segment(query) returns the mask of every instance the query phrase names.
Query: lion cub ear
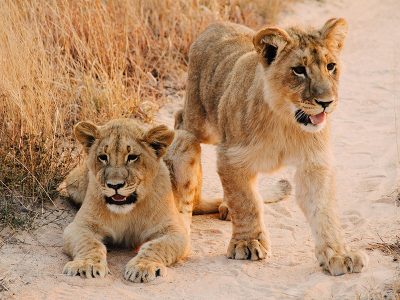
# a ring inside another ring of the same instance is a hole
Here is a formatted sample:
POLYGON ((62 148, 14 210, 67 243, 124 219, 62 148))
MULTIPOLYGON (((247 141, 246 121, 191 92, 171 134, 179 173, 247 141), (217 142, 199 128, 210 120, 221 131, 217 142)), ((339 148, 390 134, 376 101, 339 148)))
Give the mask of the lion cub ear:
POLYGON ((168 127, 164 125, 160 125, 155 127, 154 127, 147 131, 143 139, 143 141, 147 143, 151 148, 153 148, 156 154, 159 158, 163 156, 165 154, 168 147, 172 142, 175 134, 174 131, 168 129, 168 127))
POLYGON ((95 141, 99 136, 99 131, 97 126, 90 122, 80 122, 74 126, 74 132, 75 136, 80 143, 84 146, 86 152, 88 152, 89 148, 93 145, 95 141))
POLYGON ((344 42, 345 39, 348 31, 348 25, 346 20, 342 18, 332 18, 327 21, 324 25, 320 31, 321 35, 321 37, 329 47, 338 48, 336 49, 340 50, 343 48, 344 42))
POLYGON ((253 38, 253 43, 256 50, 259 54, 263 56, 268 64, 271 64, 279 54, 281 51, 291 40, 288 34, 285 30, 275 27, 267 27, 257 32, 253 38))

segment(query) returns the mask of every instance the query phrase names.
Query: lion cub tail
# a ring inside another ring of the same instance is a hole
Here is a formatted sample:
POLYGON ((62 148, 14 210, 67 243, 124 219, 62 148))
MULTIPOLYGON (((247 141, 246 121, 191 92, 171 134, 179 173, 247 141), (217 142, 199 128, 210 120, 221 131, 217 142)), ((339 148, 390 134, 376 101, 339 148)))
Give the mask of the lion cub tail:
MULTIPOLYGON (((272 184, 271 184, 265 192, 261 192, 261 196, 265 204, 272 203, 281 201, 287 198, 291 194, 292 190, 292 186, 290 182, 286 179, 282 179, 272 184)), ((226 219, 228 214, 228 208, 226 204, 227 203, 223 203, 223 199, 219 198, 215 199, 205 199, 201 198, 195 205, 193 212, 194 215, 209 214, 215 213, 219 213, 225 216, 225 217, 221 219, 226 219)))
POLYGON ((182 109, 178 111, 177 111, 175 115, 174 129, 183 129, 183 109, 182 109))
POLYGON ((219 212, 219 207, 221 204, 223 200, 222 198, 214 199, 205 199, 201 198, 199 202, 195 204, 193 212, 194 215, 210 214, 219 212))

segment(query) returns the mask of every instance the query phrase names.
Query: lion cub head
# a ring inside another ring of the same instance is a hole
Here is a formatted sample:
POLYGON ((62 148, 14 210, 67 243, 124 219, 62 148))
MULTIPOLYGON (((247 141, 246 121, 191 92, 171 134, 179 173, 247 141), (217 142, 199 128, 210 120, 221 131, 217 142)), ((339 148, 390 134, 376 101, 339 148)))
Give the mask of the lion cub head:
POLYGON ((137 202, 144 198, 151 187, 154 179, 158 173, 160 164, 160 159, 165 153, 167 148, 171 143, 174 137, 174 132, 169 130, 166 126, 162 125, 146 130, 135 121, 131 119, 118 119, 101 126, 97 126, 90 122, 79 122, 74 129, 75 136, 84 147, 87 157, 87 164, 89 171, 89 176, 94 176, 96 188, 109 209, 116 213, 126 213, 133 209, 137 202))
POLYGON ((338 100, 338 84, 340 69, 339 55, 343 46, 347 31, 347 22, 343 19, 329 19, 320 30, 312 29, 305 30, 293 27, 286 30, 275 27, 268 27, 257 32, 253 39, 254 46, 260 56, 261 63, 258 70, 264 79, 264 97, 274 111, 283 117, 297 124, 306 131, 315 132, 320 130, 325 126, 327 117, 336 107, 338 100))

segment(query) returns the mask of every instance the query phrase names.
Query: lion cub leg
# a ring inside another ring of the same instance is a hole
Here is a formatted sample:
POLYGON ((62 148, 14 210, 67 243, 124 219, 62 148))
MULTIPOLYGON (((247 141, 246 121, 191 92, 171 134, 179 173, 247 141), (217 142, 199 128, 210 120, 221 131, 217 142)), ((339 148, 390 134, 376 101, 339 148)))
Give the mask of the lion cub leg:
POLYGON ((149 241, 142 245, 138 254, 128 262, 126 266, 124 276, 126 280, 139 283, 142 282, 148 282, 154 280, 157 276, 166 276, 166 267, 174 263, 187 254, 189 242, 188 234, 182 230, 181 231, 177 230, 175 231, 149 241))
POLYGON ((219 150, 218 163, 218 172, 220 176, 224 192, 224 200, 227 204, 231 215, 232 225, 232 236, 227 253, 228 258, 257 260, 266 258, 269 254, 270 249, 269 244, 269 239, 264 225, 263 214, 263 207, 261 199, 255 190, 256 182, 256 174, 250 172, 241 167, 237 167, 229 164, 229 159, 225 158, 223 153, 219 150))
POLYGON ((74 259, 64 266, 63 273, 70 276, 80 275, 82 277, 90 278, 101 277, 105 277, 109 272, 106 259, 106 255, 107 251, 105 245, 100 241, 101 237, 96 235, 93 231, 88 230, 86 226, 80 226, 73 222, 65 229, 63 237, 64 239, 64 251, 74 259))
POLYGON ((343 234, 338 218, 336 209, 335 192, 335 181, 333 171, 324 166, 312 165, 305 165, 299 167, 296 173, 296 197, 299 205, 303 211, 310 224, 315 241, 315 253, 321 267, 332 275, 341 275, 346 273, 361 272, 366 266, 368 262, 368 258, 364 252, 360 251, 351 251, 345 246, 343 234))

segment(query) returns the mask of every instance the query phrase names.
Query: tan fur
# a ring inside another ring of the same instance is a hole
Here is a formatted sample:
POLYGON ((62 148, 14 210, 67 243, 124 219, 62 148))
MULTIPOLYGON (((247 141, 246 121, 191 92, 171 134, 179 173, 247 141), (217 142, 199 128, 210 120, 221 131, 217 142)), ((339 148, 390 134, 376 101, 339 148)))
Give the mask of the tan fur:
MULTIPOLYGON (((112 121, 103 126, 97 126, 88 122, 80 122, 75 128, 75 136, 84 145, 87 156, 85 163, 72 171, 61 185, 59 189, 76 203, 82 205, 74 220, 64 231, 64 250, 74 259, 64 266, 64 273, 70 275, 79 275, 87 277, 104 277, 108 271, 104 240, 130 247, 132 250, 140 246, 139 253, 126 264, 125 279, 136 282, 146 282, 166 273, 166 267, 188 254, 189 245, 188 231, 194 202, 199 202, 198 182, 201 178, 199 143, 192 143, 195 138, 189 132, 177 131, 176 135, 163 125, 148 129, 131 119, 121 119, 112 121), (129 207, 121 210, 121 206, 115 208, 106 203, 105 199, 115 194, 114 190, 107 187, 109 183, 115 184, 125 181, 125 186, 117 190, 120 195, 127 196, 134 192, 137 192, 137 201, 129 207), (140 155, 136 161, 126 161, 130 154, 140 155), (100 158, 101 154, 109 156, 106 164, 100 158), (174 170, 173 186, 168 168, 174 170), (162 159, 165 153, 168 162, 168 167, 162 159), (185 225, 177 209, 177 205, 184 218, 185 225), (175 160, 174 155, 178 156, 181 160, 175 160), (167 148, 172 142, 171 151, 167 148)), ((218 206, 219 202, 214 204, 214 211, 218 206)))
POLYGON ((221 206, 221 217, 226 217, 228 206, 231 215, 233 230, 227 253, 228 258, 258 260, 268 256, 270 249, 267 232, 264 224, 262 202, 255 188, 257 173, 262 172, 272 172, 287 164, 296 165, 296 197, 310 224, 316 245, 316 256, 321 266, 333 275, 361 271, 367 263, 367 257, 360 251, 354 252, 346 249, 336 210, 334 173, 331 166, 331 152, 329 141, 330 114, 338 103, 338 82, 340 67, 339 55, 347 32, 347 25, 344 19, 330 19, 320 30, 295 28, 283 29, 275 27, 268 27, 256 32, 244 26, 229 23, 215 24, 207 28, 193 44, 190 50, 186 101, 183 110, 177 113, 175 128, 184 129, 194 134, 201 143, 218 144, 218 170, 224 190, 224 202, 221 206), (312 118, 325 110, 327 115, 321 123, 310 123, 312 118), (331 102, 326 108, 322 107, 331 102))

